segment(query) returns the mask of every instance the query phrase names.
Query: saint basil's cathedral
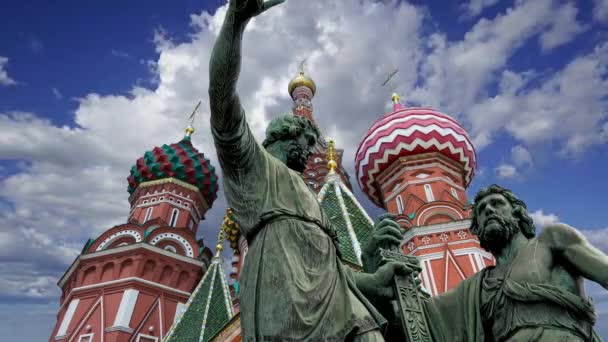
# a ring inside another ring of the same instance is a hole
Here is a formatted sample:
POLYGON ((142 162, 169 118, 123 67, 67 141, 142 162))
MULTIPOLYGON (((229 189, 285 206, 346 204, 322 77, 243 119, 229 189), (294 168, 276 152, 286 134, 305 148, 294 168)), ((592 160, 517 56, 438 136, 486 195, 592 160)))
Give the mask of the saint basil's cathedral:
MULTIPOLYGON (((96 238, 87 241, 82 251, 58 282, 62 292, 57 320, 49 341, 82 342, 103 341, 148 342, 171 341, 240 341, 239 290, 238 278, 247 254, 247 245, 229 208, 219 230, 217 245, 214 252, 196 237, 199 226, 217 196, 219 178, 209 160, 191 144, 194 129, 189 126, 183 139, 176 143, 153 148, 136 161, 128 178, 130 211, 126 223, 112 227, 96 238), (232 268, 228 280, 221 255, 224 237, 233 249, 232 268)), ((423 290, 432 296, 445 292, 483 268, 494 263, 492 256, 482 248, 469 229, 472 205, 467 200, 466 189, 473 179, 476 167, 476 153, 468 134, 460 124, 450 116, 429 108, 406 107, 400 103, 398 94, 392 94, 393 110, 376 120, 363 137, 356 150, 355 169, 358 185, 375 205, 397 216, 396 220, 405 230, 401 245, 404 254, 417 256, 423 268, 420 276, 423 290)), ((322 137, 301 176, 317 197, 336 230, 344 264, 357 271, 362 271, 361 250, 372 234, 373 221, 354 196, 348 174, 342 166, 343 150, 335 147, 337 142, 322 137)), ((301 71, 287 86, 293 102, 293 115, 303 116, 315 122, 312 102, 316 89, 315 82, 301 71)))

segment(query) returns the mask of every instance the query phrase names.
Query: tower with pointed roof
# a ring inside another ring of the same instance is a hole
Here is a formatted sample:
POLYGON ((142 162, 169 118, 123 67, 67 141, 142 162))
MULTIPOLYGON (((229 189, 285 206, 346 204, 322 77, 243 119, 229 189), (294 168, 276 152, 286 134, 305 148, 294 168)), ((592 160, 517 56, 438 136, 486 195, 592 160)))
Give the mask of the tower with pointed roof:
MULTIPOLYGON (((231 296, 225 276, 221 254, 224 235, 228 228, 227 224, 232 211, 228 208, 227 213, 218 235, 218 241, 215 254, 207 271, 200 281, 186 304, 183 312, 178 314, 177 320, 168 333, 164 340, 168 342, 186 342, 190 341, 207 342, 215 338, 218 333, 222 332, 233 317, 234 313, 231 296)), ((220 341, 230 341, 229 337, 225 336, 220 341)))
POLYGON ((398 94, 393 94, 393 111, 383 116, 372 125, 358 147, 356 155, 356 172, 359 185, 370 200, 378 206, 398 215, 397 220, 406 231, 402 243, 404 253, 417 256, 423 265, 422 286, 432 295, 440 294, 456 286, 459 282, 485 267, 494 263, 492 256, 480 247, 479 242, 470 232, 471 206, 466 197, 466 189, 473 179, 476 166, 476 156, 474 147, 467 133, 461 125, 450 116, 429 108, 406 107, 402 105, 398 94))
POLYGON ((153 148, 136 161, 128 178, 129 201, 131 206, 127 222, 113 227, 86 243, 81 253, 57 283, 62 291, 57 320, 49 341, 76 341, 81 342, 104 341, 161 341, 187 303, 194 289, 209 268, 215 270, 217 266, 212 261, 212 252, 195 238, 199 224, 215 200, 218 187, 215 171, 209 160, 192 145, 191 139, 194 129, 189 126, 183 139, 176 143, 153 148))
MULTIPOLYGON (((316 92, 316 85, 312 78, 306 75, 304 71, 304 62, 300 62, 298 75, 291 80, 288 86, 289 94, 293 101, 292 114, 306 118, 317 124, 313 114, 313 107, 312 100, 316 92)), ((306 167, 302 174, 303 179, 310 188, 318 194, 321 189, 329 170, 326 163, 327 157, 327 143, 323 135, 322 129, 319 127, 322 135, 319 140, 312 155, 309 159, 306 167)), ((342 166, 342 161, 343 149, 335 149, 335 162, 337 163, 336 172, 348 188, 352 189, 348 173, 342 166)))
POLYGON ((373 230, 373 222, 352 193, 350 189, 343 182, 341 178, 336 171, 337 165, 336 159, 335 142, 333 139, 328 139, 327 164, 329 171, 325 179, 324 184, 318 195, 318 200, 336 231, 338 238, 342 261, 355 270, 361 270, 363 267, 361 256, 363 246, 365 245, 373 230))

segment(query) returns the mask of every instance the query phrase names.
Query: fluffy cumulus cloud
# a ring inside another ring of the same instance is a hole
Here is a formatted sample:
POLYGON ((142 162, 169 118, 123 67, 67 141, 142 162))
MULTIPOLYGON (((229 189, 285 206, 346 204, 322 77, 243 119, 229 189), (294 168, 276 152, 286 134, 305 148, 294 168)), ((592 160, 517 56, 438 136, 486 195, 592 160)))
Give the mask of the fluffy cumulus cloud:
POLYGON ((498 0, 471 0, 467 2, 462 4, 461 8, 463 9, 465 18, 472 18, 477 16, 481 14, 483 10, 492 6, 498 3, 498 0))
POLYGON ((500 178, 505 179, 520 176, 531 169, 533 165, 533 161, 532 156, 528 149, 520 145, 515 145, 511 150, 510 160, 502 162, 499 166, 495 168, 496 175, 500 178))
MULTIPOLYGON (((608 125, 601 133, 598 128, 605 124, 607 45, 600 45, 593 51, 577 57, 562 69, 548 75, 534 71, 506 70, 509 59, 526 41, 546 39, 554 46, 567 43, 576 33, 550 33, 555 27, 555 13, 569 12, 574 5, 545 0, 516 1, 513 7, 493 18, 478 20, 461 40, 451 41, 441 32, 429 31, 426 22, 431 19, 427 9, 399 1, 288 1, 252 21, 245 35, 244 56, 239 90, 251 127, 260 140, 270 118, 291 111, 291 101, 286 88, 300 61, 306 59, 306 70, 319 86, 314 101, 316 119, 327 135, 336 138, 338 147, 345 149, 345 165, 352 178, 355 148, 373 121, 388 110, 391 89, 380 86, 390 70, 400 68, 394 82, 407 101, 440 108, 461 120, 470 131, 480 149, 491 143, 495 135, 504 127, 519 143, 505 164, 518 168, 532 166, 528 146, 558 138, 565 153, 579 153, 607 138, 608 125), (485 89, 492 84, 499 89, 498 94, 488 94, 485 89)), ((210 132, 207 89, 208 65, 212 45, 227 9, 221 6, 214 14, 205 12, 191 16, 192 32, 189 41, 177 43, 171 39, 171 33, 158 29, 154 41, 159 57, 149 62, 155 86, 148 88, 133 86, 129 93, 105 95, 91 93, 79 99, 71 127, 57 126, 31 112, 0 112, 0 159, 21 161, 15 169, 0 170, 0 220, 0 259, 5 277, 0 282, 0 292, 14 298, 57 298, 58 291, 54 283, 80 251, 87 238, 95 237, 108 228, 126 221, 129 208, 126 189, 128 171, 137 158, 152 147, 179 141, 188 115, 199 100, 203 102, 195 125, 198 130, 193 137, 194 144, 218 167, 210 132)), ((226 205, 220 190, 220 196, 199 229, 212 247, 226 205)), ((0 58, 0 80, 9 79, 1 68, 7 61, 0 58)))
MULTIPOLYGON (((223 6, 215 12, 192 15, 192 40, 179 44, 172 41, 170 33, 157 29, 154 40, 159 57, 151 63, 156 86, 151 89, 134 86, 128 94, 102 95, 91 93, 81 98, 73 119, 75 127, 59 127, 33 113, 21 112, 0 112, 0 159, 25 161, 19 170, 8 171, 0 184, 0 216, 5 225, 1 226, 3 273, 8 275, 0 284, 3 294, 15 298, 57 298, 56 280, 80 251, 87 238, 96 236, 113 225, 125 222, 129 208, 126 189, 126 177, 134 161, 154 146, 177 141, 181 138, 187 115, 199 99, 203 101, 196 123, 198 129, 193 138, 194 144, 218 165, 210 135, 207 90, 208 64, 211 48, 225 14, 223 6)), ((351 153, 347 160, 353 160, 353 144, 365 131, 373 118, 381 114, 391 92, 380 85, 390 67, 400 66, 405 84, 414 84, 421 27, 425 11, 408 4, 363 2, 354 6, 349 2, 329 2, 311 3, 291 1, 252 21, 246 33, 243 65, 239 91, 251 125, 260 140, 269 118, 290 112, 291 102, 285 86, 295 74, 299 60, 307 59, 306 68, 319 85, 319 93, 315 99, 316 117, 320 125, 351 153), (376 51, 384 51, 385 59, 379 65, 376 51)), ((207 243, 214 247, 216 233, 226 205, 221 195, 198 230, 211 240, 207 243)))
POLYGON ((541 209, 535 211, 530 213, 530 215, 532 218, 536 227, 541 228, 545 226, 559 222, 559 217, 556 215, 552 213, 546 213, 541 209))
POLYGON ((16 84, 16 81, 11 78, 8 74, 6 70, 6 67, 8 63, 9 59, 6 57, 0 56, 0 85, 5 85, 3 86, 16 84))

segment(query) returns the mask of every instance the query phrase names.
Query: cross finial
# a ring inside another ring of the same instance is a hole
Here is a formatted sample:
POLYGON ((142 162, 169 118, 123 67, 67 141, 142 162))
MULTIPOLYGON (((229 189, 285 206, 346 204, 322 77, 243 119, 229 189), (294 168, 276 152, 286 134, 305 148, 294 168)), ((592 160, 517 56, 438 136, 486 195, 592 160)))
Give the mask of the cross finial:
POLYGON ((194 127, 194 122, 197 111, 201 104, 201 100, 200 99, 188 119, 190 122, 186 129, 185 128, 186 136, 190 137, 195 131, 194 127))
POLYGON ((305 64, 308 58, 304 58, 298 65, 298 70, 300 75, 304 75, 305 71, 304 72, 305 64))

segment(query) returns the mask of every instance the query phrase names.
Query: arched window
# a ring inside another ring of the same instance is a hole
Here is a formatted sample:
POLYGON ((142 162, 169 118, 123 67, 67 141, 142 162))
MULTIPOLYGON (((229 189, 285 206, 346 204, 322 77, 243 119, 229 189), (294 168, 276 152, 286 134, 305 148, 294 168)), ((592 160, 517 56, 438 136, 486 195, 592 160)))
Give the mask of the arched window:
POLYGON ((431 202, 435 200, 434 197, 431 186, 430 184, 425 184, 424 186, 425 192, 427 199, 428 202, 431 202))
POLYGON ((175 247, 170 245, 166 245, 164 248, 164 250, 171 251, 169 252, 177 253, 177 251, 175 247))
POLYGON ((458 193, 457 193, 456 189, 452 187, 451 190, 452 195, 457 199, 459 199, 458 193))
POLYGON ((148 221, 150 218, 152 214, 153 208, 154 207, 149 207, 146 212, 145 218, 144 219, 144 223, 148 221))
POLYGON ((404 208, 401 195, 398 195, 396 199, 398 214, 403 214, 404 208))
POLYGON ((179 210, 175 208, 174 208, 172 212, 172 213, 170 221, 170 226, 175 228, 179 214, 179 210))

